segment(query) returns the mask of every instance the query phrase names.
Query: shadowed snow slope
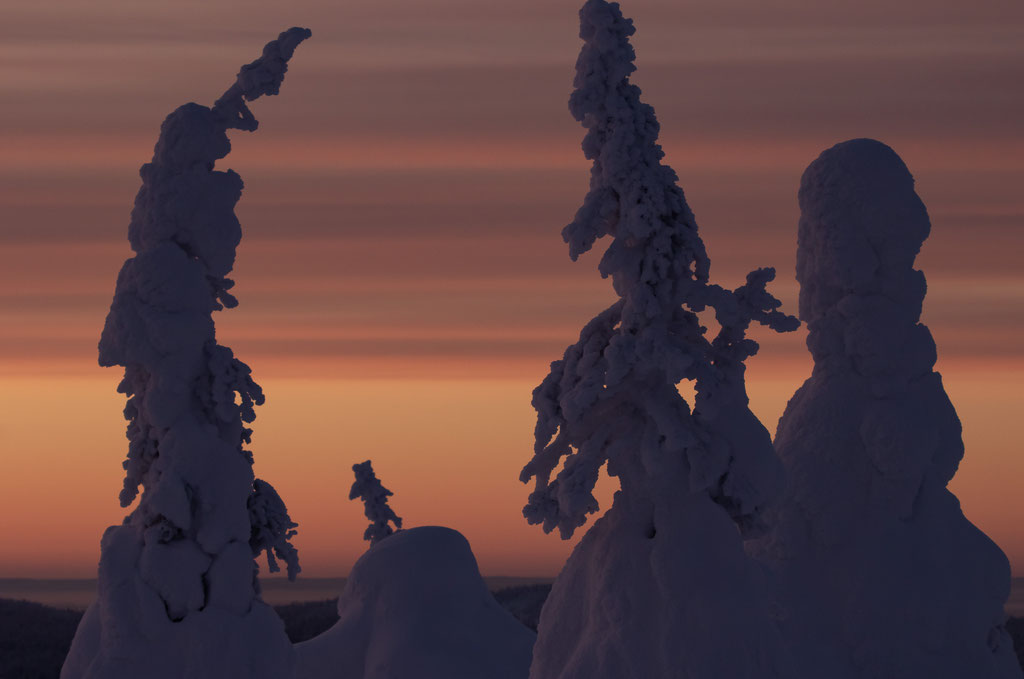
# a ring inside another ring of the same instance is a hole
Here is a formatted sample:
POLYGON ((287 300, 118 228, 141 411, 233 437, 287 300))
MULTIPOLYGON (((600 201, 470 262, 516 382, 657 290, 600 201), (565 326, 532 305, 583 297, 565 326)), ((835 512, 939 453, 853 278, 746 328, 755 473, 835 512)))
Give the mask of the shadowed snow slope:
POLYGON ((963 516, 957 498, 946 488, 963 455, 960 421, 935 371, 936 347, 928 328, 919 322, 926 286, 924 276, 912 264, 931 227, 927 212, 914 190, 913 178, 894 150, 877 141, 859 138, 830 148, 808 167, 801 182, 797 277, 801 284, 800 315, 809 326, 808 346, 814 358, 814 372, 793 397, 779 423, 775 446, 787 468, 789 483, 785 498, 768 522, 774 526, 769 536, 749 545, 750 551, 778 571, 787 615, 787 635, 813 675, 840 679, 888 677, 944 679, 1021 677, 1011 642, 1002 623, 1010 585, 1009 564, 999 548, 963 516))
POLYGON ((296 679, 525 679, 528 673, 535 635, 497 604, 485 585, 468 542, 458 532, 448 528, 427 526, 400 531, 378 542, 357 561, 338 600, 339 621, 322 635, 296 646, 298 661, 296 679))
POLYGON ((704 493, 691 493, 664 485, 652 498, 619 491, 612 508, 588 530, 555 583, 541 613, 537 650, 531 678, 588 679, 592 678, 645 679, 693 678, 698 679, 766 679, 792 676, 786 669, 779 636, 764 598, 757 568, 744 555, 741 541, 732 520, 704 493))

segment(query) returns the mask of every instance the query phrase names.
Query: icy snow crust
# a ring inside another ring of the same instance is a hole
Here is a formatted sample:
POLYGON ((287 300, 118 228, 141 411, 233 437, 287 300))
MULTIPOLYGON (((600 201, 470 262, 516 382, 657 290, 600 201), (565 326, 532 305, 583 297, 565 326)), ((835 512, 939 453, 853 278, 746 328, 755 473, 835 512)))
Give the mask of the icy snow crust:
POLYGON ((742 536, 760 534, 763 510, 782 487, 782 472, 767 431, 748 409, 743 364, 759 347, 744 335, 752 321, 779 331, 796 329, 798 320, 778 312, 779 302, 764 290, 775 274, 770 268, 752 272, 743 286, 731 291, 709 283, 710 262, 674 170, 662 164, 658 120, 629 80, 635 55, 628 38, 635 30, 614 2, 588 0, 580 11, 582 47, 569 109, 587 130, 582 149, 593 162, 589 194, 563 235, 574 260, 606 235, 612 238, 598 266, 621 299, 593 319, 532 395, 537 414, 535 454, 520 476, 536 482, 523 515, 568 538, 598 507, 592 491, 602 465, 622 485, 611 507, 584 536, 556 581, 542 613, 531 679, 612 679, 672 677, 770 678, 788 676, 785 653, 757 565, 743 554, 742 536), (709 340, 696 314, 712 308, 721 330, 709 340), (695 381, 697 396, 692 413, 675 386, 683 379, 695 381))
POLYGON ((788 489, 777 511, 770 512, 771 534, 748 546, 778 573, 786 615, 786 635, 810 675, 841 679, 884 677, 946 679, 1020 678, 1021 672, 1002 621, 1011 581, 1008 561, 998 547, 964 517, 956 497, 946 489, 964 453, 960 422, 934 368, 937 350, 927 327, 919 322, 926 289, 925 278, 912 264, 931 228, 926 209, 915 192, 913 178, 897 154, 881 142, 861 138, 832 146, 808 167, 801 180, 797 277, 801 284, 800 315, 810 328, 807 343, 815 361, 812 375, 794 395, 780 421, 774 444, 788 471, 788 489))
POLYGON ((298 571, 297 554, 288 541, 295 526, 271 484, 253 478, 251 453, 242 448, 250 439, 255 407, 264 399, 247 366, 216 342, 212 311, 238 304, 227 290, 241 230, 233 211, 242 190, 242 179, 232 171, 214 171, 214 163, 231 151, 226 129, 256 130, 257 122, 244 102, 278 92, 293 50, 311 31, 293 27, 265 46, 261 59, 242 67, 236 81, 211 109, 191 102, 175 110, 163 123, 152 161, 141 168, 142 186, 135 200, 128 237, 135 255, 123 265, 99 346, 100 365, 126 367, 119 391, 126 394, 129 447, 121 504, 127 508, 144 488, 138 505, 121 526, 109 527, 102 538, 98 599, 83 619, 61 674, 63 679, 222 679, 226 677, 289 677, 294 654, 277 614, 259 599, 254 556, 267 550, 272 570, 276 570, 275 555, 286 561, 290 576, 298 571))
POLYGON ((339 622, 320 636, 296 645, 298 660, 295 679, 524 679, 528 673, 535 634, 510 615, 493 598, 480 575, 469 544, 461 534, 448 528, 427 526, 398 531, 370 548, 354 565, 338 602, 339 622))

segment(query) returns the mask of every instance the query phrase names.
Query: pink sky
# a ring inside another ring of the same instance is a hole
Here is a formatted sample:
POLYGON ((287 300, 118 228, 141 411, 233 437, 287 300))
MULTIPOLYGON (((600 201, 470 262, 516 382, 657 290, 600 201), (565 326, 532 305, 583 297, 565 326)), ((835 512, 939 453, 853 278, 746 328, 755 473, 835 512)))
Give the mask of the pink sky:
MULTIPOLYGON (((124 237, 140 164, 148 160, 163 116, 185 101, 211 102, 265 42, 290 25, 307 25, 315 34, 297 53, 281 95, 253 105, 262 127, 254 136, 236 132, 228 162, 247 183, 238 211, 245 234, 234 277, 242 307, 218 317, 221 340, 252 366, 269 397, 255 424, 256 472, 275 482, 301 525, 299 543, 309 575, 343 574, 362 548, 360 508, 346 501, 351 464, 371 457, 409 525, 444 522, 467 533, 486 573, 552 573, 566 556, 567 545, 526 525, 519 512, 528 492, 515 478, 530 454, 532 419, 528 393, 588 319, 612 298, 591 257, 572 264, 558 234, 586 193, 588 166, 578 147, 583 133, 565 109, 578 46, 575 2, 485 0, 255 3, 15 2, 0 8, 0 409, 0 526, 16 556, 0 567, 0 575, 91 575, 102 529, 122 516, 115 502, 125 449, 116 371, 95 368, 95 348, 120 262, 130 254, 124 237)), ((796 191, 802 170, 820 151, 843 139, 869 135, 892 145, 914 173, 934 226, 918 262, 930 281, 924 316, 939 345, 939 370, 964 423, 968 454, 953 487, 967 512, 1024 570, 1024 535, 1012 521, 1022 513, 1018 384, 1024 383, 1024 277, 1019 262, 1024 242, 1024 5, 1009 0, 817 3, 806 0, 644 0, 623 5, 637 23, 638 83, 661 121, 664 147, 697 216, 719 282, 733 286, 754 266, 777 266, 776 292, 795 312, 796 191)), ((767 341, 748 373, 753 405, 770 430, 809 368, 801 333, 767 341)))

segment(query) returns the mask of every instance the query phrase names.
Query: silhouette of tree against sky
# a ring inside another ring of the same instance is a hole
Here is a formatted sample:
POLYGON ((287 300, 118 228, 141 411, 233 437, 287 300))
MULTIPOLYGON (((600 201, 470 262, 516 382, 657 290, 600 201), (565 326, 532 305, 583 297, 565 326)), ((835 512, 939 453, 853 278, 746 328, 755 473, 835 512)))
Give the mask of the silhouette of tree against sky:
POLYGON ((635 56, 627 38, 635 31, 630 20, 623 18, 616 3, 591 0, 581 10, 583 45, 569 111, 588 129, 582 148, 592 163, 590 190, 575 218, 562 232, 574 261, 606 234, 612 238, 598 266, 602 276, 611 278, 619 300, 592 319, 532 395, 538 415, 534 458, 523 468, 522 481, 536 480, 525 513, 528 520, 568 537, 598 508, 592 492, 600 468, 607 460, 609 473, 619 478, 626 493, 636 484, 638 493, 657 473, 658 465, 677 458, 688 489, 709 491, 743 528, 752 527, 767 494, 734 479, 753 453, 771 459, 770 449, 758 451, 732 450, 715 439, 716 422, 747 403, 743 380, 744 362, 759 346, 744 334, 753 320, 781 332, 795 329, 799 322, 777 310, 781 303, 764 290, 775 270, 762 268, 748 275, 746 284, 731 292, 709 282, 710 262, 674 170, 660 162, 664 154, 657 140, 659 126, 652 107, 640 102, 640 89, 629 82, 635 56), (696 410, 692 413, 675 386, 684 379, 696 382, 696 410), (712 308, 721 330, 709 340, 698 313, 712 308), (564 466, 553 481, 550 477, 564 456, 564 466))
POLYGON ((271 484, 254 478, 249 426, 264 397, 246 365, 216 341, 212 312, 237 305, 229 278, 242 230, 233 210, 244 185, 236 172, 214 170, 214 164, 230 152, 229 129, 254 131, 258 124, 245 102, 278 92, 294 48, 311 34, 307 29, 293 28, 266 45, 261 58, 241 68, 235 82, 211 108, 190 102, 178 108, 163 121, 152 161, 140 168, 142 182, 131 217, 128 238, 135 255, 123 265, 99 344, 100 365, 126 367, 119 391, 129 397, 125 409, 129 447, 121 505, 127 507, 144 491, 123 525, 109 528, 102 539, 98 600, 81 625, 66 666, 67 677, 88 676, 229 676, 228 666, 258 664, 260 676, 286 676, 291 658, 288 642, 273 611, 259 600, 254 554, 266 550, 272 570, 276 569, 275 554, 286 561, 290 578, 299 571, 297 553, 288 542, 295 526, 271 484))
POLYGON ((370 524, 365 531, 363 538, 373 545, 402 528, 402 519, 398 517, 388 504, 388 497, 394 494, 384 487, 376 476, 372 467, 371 460, 367 461, 352 466, 355 477, 349 496, 350 500, 358 498, 364 503, 366 518, 370 520, 370 524), (390 524, 395 524, 393 529, 390 524))
POLYGON ((635 29, 614 2, 588 0, 580 11, 582 45, 569 109, 587 130, 582 150, 592 162, 590 189, 574 220, 561 232, 574 260, 603 238, 611 237, 598 266, 602 276, 610 278, 619 299, 589 322, 532 395, 537 415, 534 456, 522 471, 521 480, 535 484, 523 513, 528 521, 568 538, 599 506, 592 492, 602 467, 620 482, 611 508, 588 530, 558 577, 542 613, 531 671, 533 679, 619 679, 624 676, 717 676, 766 678, 788 676, 786 656, 754 563, 743 552, 741 535, 759 535, 763 510, 782 488, 782 472, 768 433, 748 408, 743 362, 759 348, 745 334, 753 321, 780 332, 796 329, 799 321, 778 311, 780 303, 764 289, 774 276, 773 269, 754 270, 741 287, 731 291, 710 282, 710 261, 675 172, 663 162, 654 109, 640 101, 640 90, 629 81, 635 55, 629 40, 635 29), (676 386, 684 380, 694 383, 696 395, 693 411, 676 386), (720 329, 710 337, 698 314, 712 310, 720 329))

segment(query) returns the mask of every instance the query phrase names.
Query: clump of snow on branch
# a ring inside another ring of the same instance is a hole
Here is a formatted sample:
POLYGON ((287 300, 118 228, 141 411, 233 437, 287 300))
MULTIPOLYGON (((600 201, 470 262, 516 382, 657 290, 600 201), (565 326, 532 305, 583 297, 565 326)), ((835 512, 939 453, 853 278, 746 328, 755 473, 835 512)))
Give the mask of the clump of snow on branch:
POLYGON ((581 37, 585 43, 577 62, 570 112, 587 130, 582 149, 592 163, 590 189, 574 220, 561 232, 574 260, 605 236, 612 236, 598 266, 603 277, 610 277, 620 299, 592 320, 532 395, 538 415, 534 458, 522 469, 522 481, 535 480, 535 489, 524 512, 528 520, 568 537, 599 507, 591 491, 605 462, 611 475, 630 474, 623 458, 632 456, 639 441, 652 442, 659 451, 642 462, 650 468, 659 464, 658 457, 684 456, 689 467, 688 488, 710 492, 744 530, 755 530, 761 508, 777 490, 781 480, 769 447, 758 451, 740 450, 718 436, 726 415, 747 404, 743 382, 744 360, 756 353, 758 344, 744 335, 752 321, 779 331, 795 330, 799 321, 778 311, 780 304, 765 288, 774 277, 773 269, 760 269, 750 274, 745 285, 731 291, 709 283, 710 261, 674 171, 661 162, 664 154, 657 141, 659 126, 652 108, 640 101, 640 90, 629 81, 635 55, 628 38, 635 32, 631 20, 623 18, 617 3, 590 0, 581 9, 581 37), (698 397, 693 414, 674 386, 682 380, 695 380, 698 397), (721 330, 709 339, 696 313, 712 307, 721 330), (550 478, 564 457, 562 470, 550 478))
POLYGON ((234 676, 238 667, 249 667, 252 677, 287 677, 292 655, 278 618, 257 596, 255 553, 266 549, 273 571, 275 553, 287 562, 290 576, 298 571, 297 553, 287 540, 295 533, 282 501, 268 484, 253 478, 250 427, 264 397, 248 366, 217 342, 212 312, 237 305, 230 277, 242 230, 233 210, 244 185, 237 172, 213 170, 215 162, 230 153, 229 129, 256 130, 257 123, 245 102, 278 92, 295 47, 311 35, 308 29, 292 28, 265 46, 262 57, 243 67, 235 82, 211 108, 193 103, 180 106, 163 121, 152 160, 139 170, 142 181, 131 216, 127 238, 135 254, 121 269, 99 345, 99 364, 126 368, 118 390, 128 397, 125 409, 129 445, 120 500, 123 507, 139 501, 123 525, 109 528, 102 542, 98 601, 83 621, 62 675, 67 679, 84 676, 207 677, 234 676))
POLYGON ((371 460, 366 461, 352 466, 355 477, 349 496, 350 500, 358 498, 362 500, 365 506, 365 515, 371 522, 364 533, 364 539, 369 541, 371 546, 401 529, 402 519, 398 517, 388 504, 387 497, 394 495, 391 491, 385 488, 377 478, 372 467, 371 460), (394 524, 394 528, 389 524, 394 524))

